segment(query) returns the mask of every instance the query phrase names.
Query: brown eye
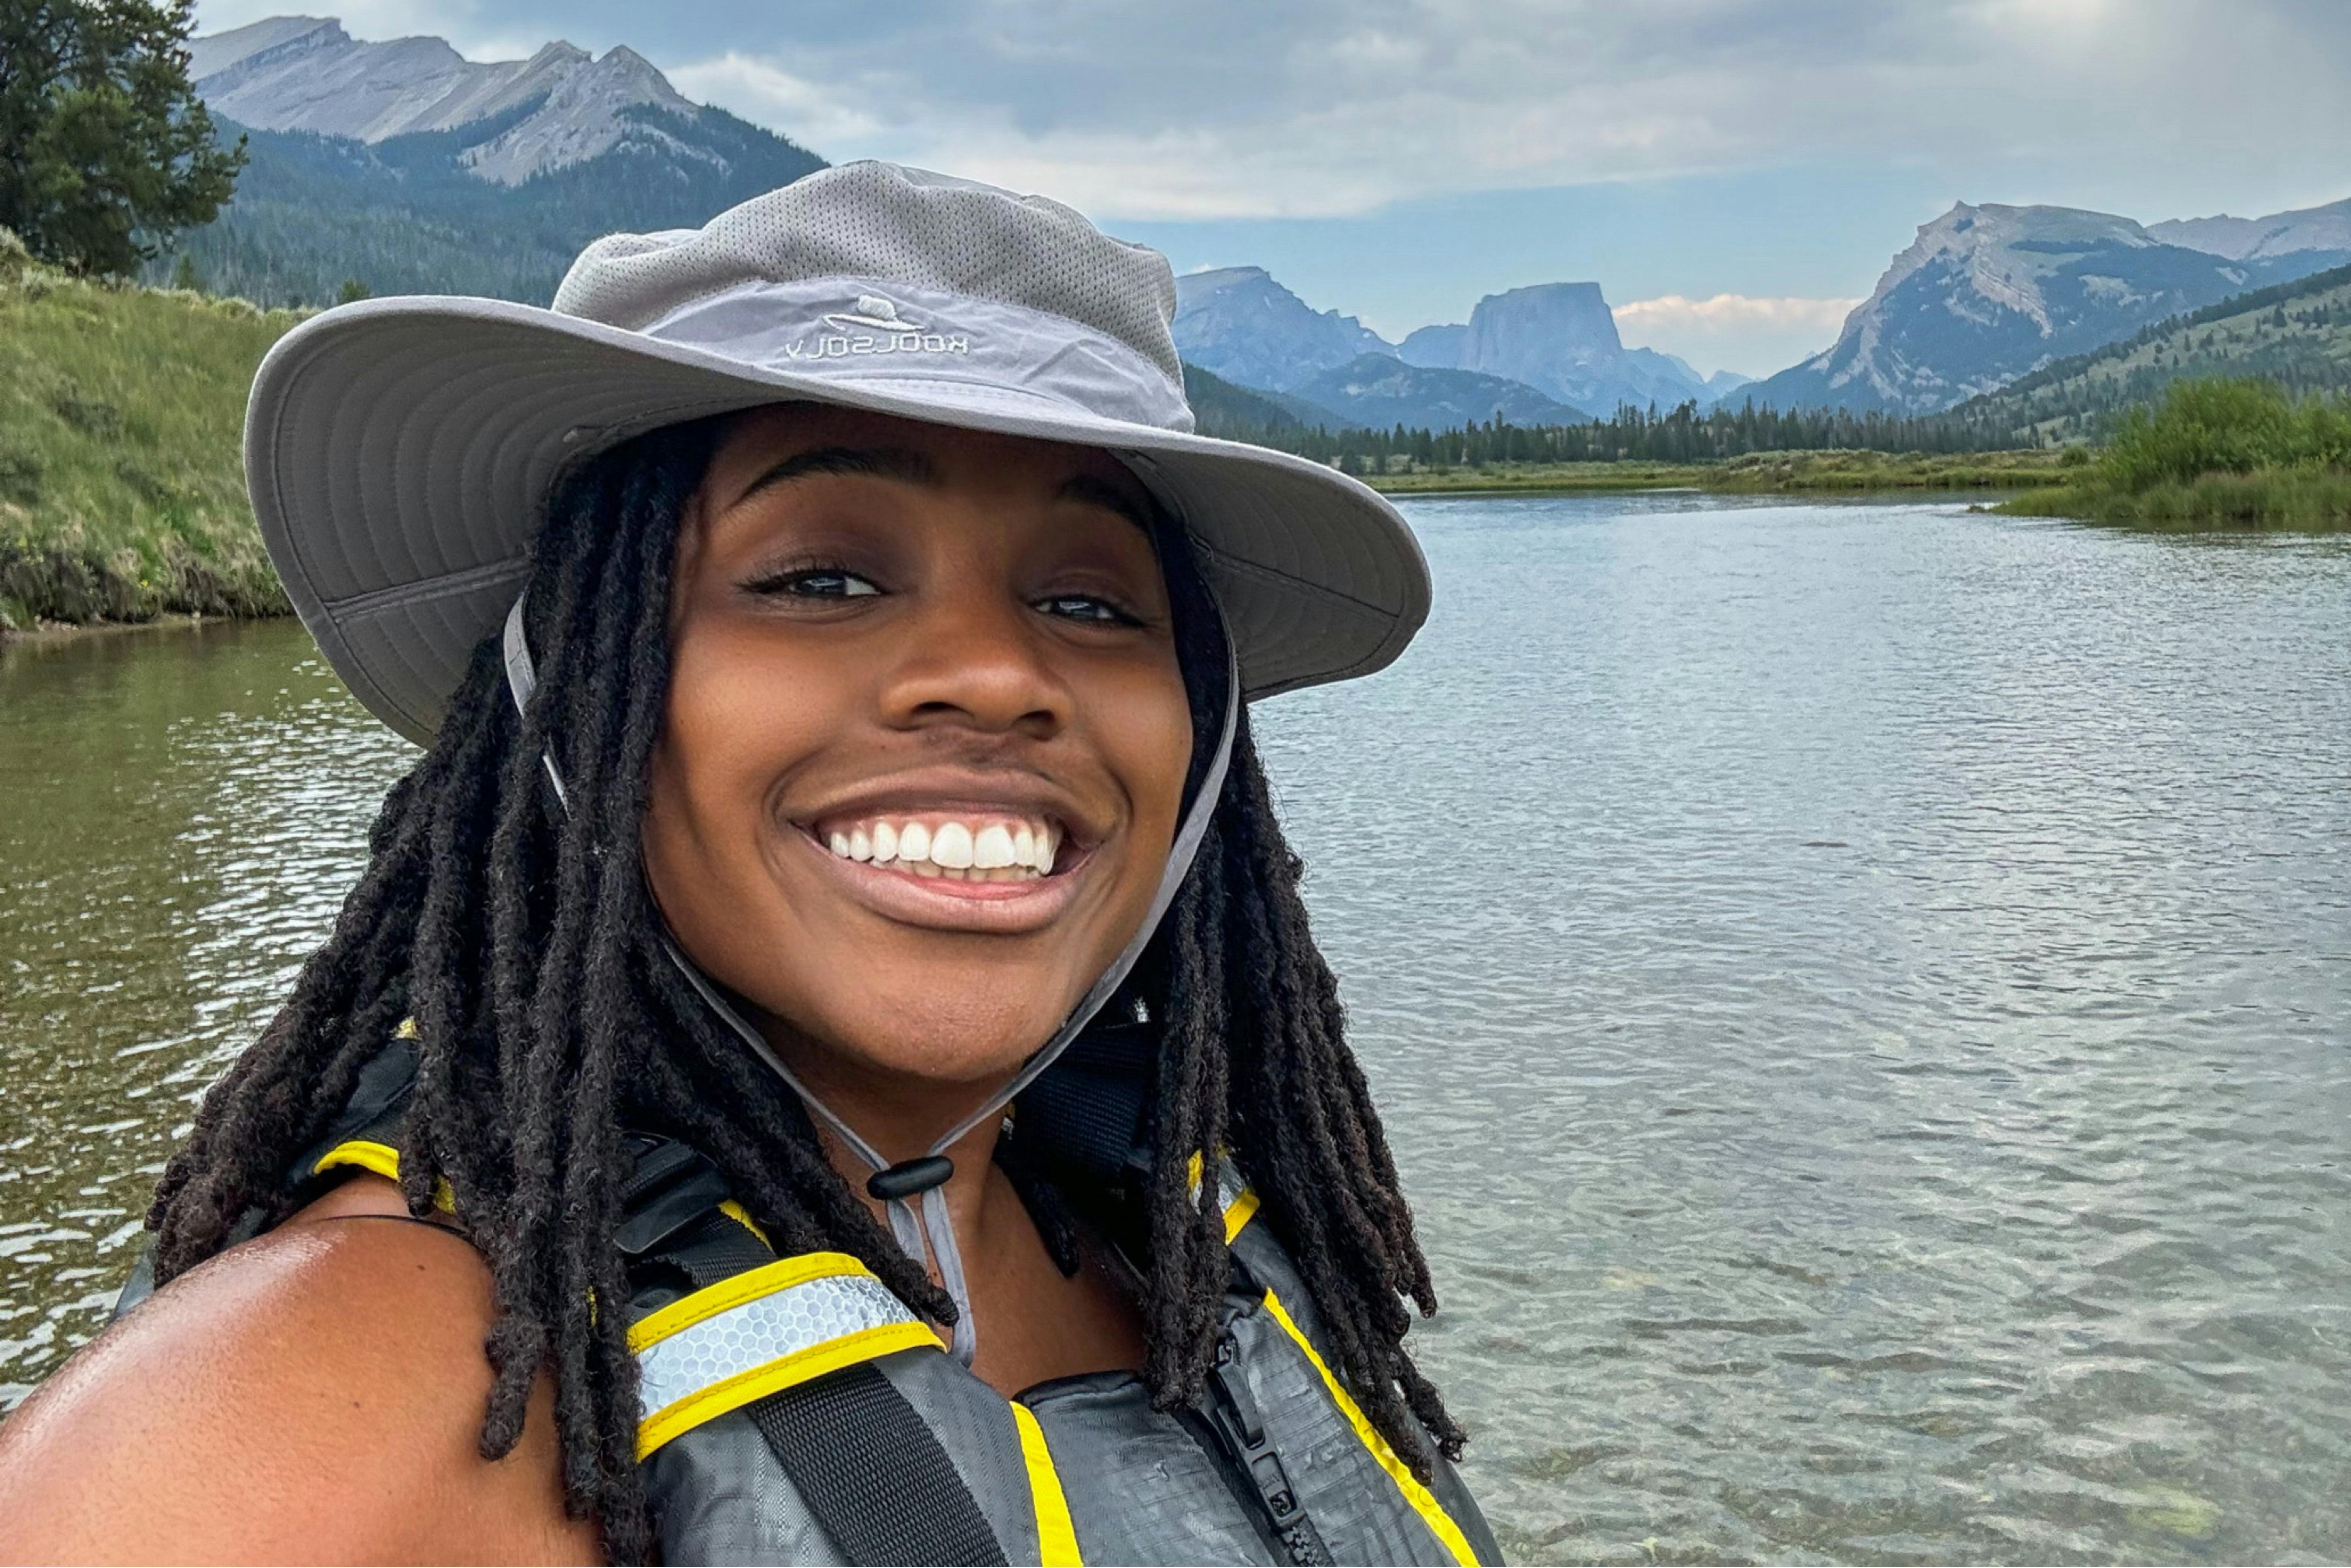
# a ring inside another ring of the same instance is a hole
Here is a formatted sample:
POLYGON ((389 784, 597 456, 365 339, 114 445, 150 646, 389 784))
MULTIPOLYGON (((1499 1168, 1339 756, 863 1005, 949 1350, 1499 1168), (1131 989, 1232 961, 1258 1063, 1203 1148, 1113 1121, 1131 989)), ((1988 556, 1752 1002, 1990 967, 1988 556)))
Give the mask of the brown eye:
POLYGON ((798 570, 760 579, 747 585, 752 592, 787 597, 815 599, 841 599, 878 595, 882 591, 869 580, 845 570, 827 568, 798 570))
POLYGON ((1059 595, 1037 601, 1035 608, 1047 614, 1080 622, 1106 625, 1135 626, 1143 623, 1128 612, 1102 599, 1088 595, 1059 595))

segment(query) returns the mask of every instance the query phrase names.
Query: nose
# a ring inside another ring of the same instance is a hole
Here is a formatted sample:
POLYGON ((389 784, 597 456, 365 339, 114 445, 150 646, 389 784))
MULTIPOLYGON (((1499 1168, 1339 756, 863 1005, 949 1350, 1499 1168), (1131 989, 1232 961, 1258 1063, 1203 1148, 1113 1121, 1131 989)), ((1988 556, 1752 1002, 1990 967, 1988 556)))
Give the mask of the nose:
POLYGON ((1070 720, 1071 691, 1052 664, 1050 645, 1035 622, 1036 612, 999 584, 986 582, 976 573, 960 574, 925 593, 914 615, 901 623, 905 638, 882 687, 883 718, 893 727, 912 729, 966 729, 989 735, 1019 734, 1034 739, 1050 739, 1070 720))

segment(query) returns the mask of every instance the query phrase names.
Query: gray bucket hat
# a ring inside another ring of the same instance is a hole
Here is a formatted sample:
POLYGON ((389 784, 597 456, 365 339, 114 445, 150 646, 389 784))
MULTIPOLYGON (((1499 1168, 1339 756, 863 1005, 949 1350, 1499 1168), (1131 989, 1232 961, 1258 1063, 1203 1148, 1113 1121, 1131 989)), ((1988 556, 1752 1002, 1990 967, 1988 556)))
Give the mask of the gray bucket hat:
POLYGON ((329 310, 289 331, 263 361, 251 394, 244 443, 247 481, 262 535, 295 608, 331 664, 370 711, 411 739, 428 744, 472 653, 516 602, 547 495, 565 465, 658 426, 777 402, 810 401, 1109 450, 1129 465, 1188 530, 1227 620, 1248 698, 1369 674, 1394 660, 1425 620, 1428 573, 1413 535, 1390 505, 1362 484, 1311 461, 1196 434, 1170 329, 1176 297, 1169 265, 1156 251, 1108 237, 1061 204, 923 171, 866 162, 823 171, 720 214, 701 229, 606 236, 579 256, 548 309, 486 298, 424 296, 371 299, 329 310))

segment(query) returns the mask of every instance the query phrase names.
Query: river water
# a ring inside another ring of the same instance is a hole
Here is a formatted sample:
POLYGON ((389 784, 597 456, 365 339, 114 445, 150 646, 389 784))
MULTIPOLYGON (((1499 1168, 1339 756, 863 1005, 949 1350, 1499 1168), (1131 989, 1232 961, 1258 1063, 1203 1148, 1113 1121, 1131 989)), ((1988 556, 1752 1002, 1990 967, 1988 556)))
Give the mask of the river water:
MULTIPOLYGON (((1415 1341, 1473 1437, 1468 1471, 1518 1561, 2343 1561, 2351 1538, 2351 542, 2158 538, 1968 514, 1957 504, 1762 505, 1647 496, 1415 502, 1439 591, 1429 631, 1398 667, 1369 682, 1266 704, 1261 737, 1446 1300, 1415 1341)), ((261 1023, 351 880, 372 804, 413 754, 343 697, 297 628, 286 624, 123 634, 0 653, 0 1399, 14 1400, 96 1329, 135 1248, 146 1191, 202 1088, 261 1023)))

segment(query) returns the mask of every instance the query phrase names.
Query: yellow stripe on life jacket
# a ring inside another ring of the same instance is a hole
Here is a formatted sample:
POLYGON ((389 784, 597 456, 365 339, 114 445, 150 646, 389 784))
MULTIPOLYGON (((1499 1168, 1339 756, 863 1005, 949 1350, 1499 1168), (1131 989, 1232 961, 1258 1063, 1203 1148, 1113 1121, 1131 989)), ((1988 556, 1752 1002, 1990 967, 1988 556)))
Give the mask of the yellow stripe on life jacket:
POLYGON ((1373 1458, 1395 1483, 1405 1502, 1418 1514, 1459 1564, 1473 1568, 1479 1561, 1462 1531, 1429 1490, 1417 1479, 1368 1419, 1272 1291, 1263 1297, 1266 1309, 1318 1371, 1332 1401, 1373 1458))
POLYGON ((1068 1568, 1083 1563, 1068 1504, 1049 1447, 1036 1416, 1024 1405, 1014 1399, 1010 1404, 1034 1501, 1041 1568, 1068 1568))
MULTIPOLYGON (((336 1145, 314 1164, 311 1174, 316 1176, 339 1167, 358 1168, 396 1183, 400 1181, 400 1158, 398 1151, 390 1145, 368 1140, 350 1140, 336 1145)), ((453 1191, 445 1178, 437 1183, 434 1200, 436 1209, 454 1215, 455 1208, 453 1191)))
POLYGON ((643 1409, 636 1450, 640 1460, 687 1431, 759 1398, 856 1364, 912 1348, 941 1346, 938 1337, 857 1260, 841 1253, 817 1253, 782 1260, 722 1281, 648 1314, 630 1330, 629 1343, 639 1362, 643 1409))
MULTIPOLYGON (((1242 1179, 1238 1169, 1229 1159, 1220 1157, 1218 1171, 1218 1195, 1222 1208, 1226 1244, 1229 1246, 1238 1237, 1259 1207, 1259 1196, 1242 1179)), ((1196 1152, 1190 1156, 1187 1168, 1190 1190, 1196 1197, 1201 1185, 1204 1162, 1202 1155, 1196 1152)))

